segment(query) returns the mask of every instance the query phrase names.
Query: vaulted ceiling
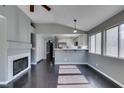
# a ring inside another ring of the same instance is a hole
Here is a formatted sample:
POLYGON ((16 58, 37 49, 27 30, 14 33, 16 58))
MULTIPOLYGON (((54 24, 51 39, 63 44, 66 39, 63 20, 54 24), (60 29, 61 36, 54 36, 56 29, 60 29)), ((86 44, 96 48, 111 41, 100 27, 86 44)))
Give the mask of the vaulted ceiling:
POLYGON ((74 27, 74 24, 73 19, 77 19, 77 28, 84 31, 88 31, 98 25, 111 17, 115 15, 121 11, 124 10, 124 6, 116 5, 49 5, 50 8, 51 6, 51 11, 46 11, 43 7, 36 5, 35 8, 34 12, 30 12, 29 10, 29 6, 25 6, 27 5, 23 6, 18 6, 23 12, 31 18, 34 23, 54 23, 63 25, 71 27, 74 27))

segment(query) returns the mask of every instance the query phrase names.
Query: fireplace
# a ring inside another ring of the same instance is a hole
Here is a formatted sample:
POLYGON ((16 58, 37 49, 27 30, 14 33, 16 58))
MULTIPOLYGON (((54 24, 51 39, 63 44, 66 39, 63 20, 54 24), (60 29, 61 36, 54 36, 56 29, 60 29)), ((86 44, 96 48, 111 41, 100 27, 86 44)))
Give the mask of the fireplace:
POLYGON ((13 76, 17 74, 22 71, 28 67, 28 57, 23 57, 25 58, 21 58, 13 61, 13 76))

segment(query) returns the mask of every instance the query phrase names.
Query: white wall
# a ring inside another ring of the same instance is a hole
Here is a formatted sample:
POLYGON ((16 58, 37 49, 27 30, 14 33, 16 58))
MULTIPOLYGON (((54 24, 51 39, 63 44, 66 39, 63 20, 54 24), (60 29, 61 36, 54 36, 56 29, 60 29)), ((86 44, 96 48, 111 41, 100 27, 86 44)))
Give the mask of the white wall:
POLYGON ((32 49, 32 62, 30 63, 34 64, 38 64, 36 63, 43 59, 45 59, 45 41, 41 34, 39 34, 35 33, 34 43, 35 41, 34 45, 35 44, 33 48, 35 49, 32 49))
POLYGON ((44 53, 45 55, 44 50, 45 49, 44 46, 45 48, 44 42, 45 42, 42 36, 40 35, 42 34, 36 34, 36 62, 40 61, 40 60, 45 58, 45 57, 44 53))
POLYGON ((7 73, 7 67, 6 69, 7 63, 7 41, 6 43, 7 39, 6 36, 7 38, 6 32, 7 34, 6 27, 6 18, 0 15, 0 83, 2 80, 2 82, 6 81, 7 77, 5 73, 7 73))
POLYGON ((29 28, 30 30, 30 20, 31 22, 30 18, 29 18, 16 6, 6 6, 4 7, 0 6, 1 9, 2 7, 3 14, 7 19, 7 40, 15 41, 19 41, 29 43, 30 41, 29 35, 30 31, 29 28))
POLYGON ((0 14, 6 17, 7 21, 7 40, 16 41, 26 42, 30 42, 29 34, 30 32, 29 27, 30 29, 30 21, 31 21, 29 17, 28 17, 16 6, 6 6, 8 5, 4 6, 6 7, 0 6, 0 14))
POLYGON ((88 38, 87 34, 83 34, 81 35, 74 39, 74 40, 78 42, 78 46, 82 46, 83 47, 88 46, 88 38))
POLYGON ((74 43, 73 38, 69 37, 60 37, 62 38, 58 38, 58 43, 61 42, 65 42, 69 48, 73 48, 74 47, 74 43))

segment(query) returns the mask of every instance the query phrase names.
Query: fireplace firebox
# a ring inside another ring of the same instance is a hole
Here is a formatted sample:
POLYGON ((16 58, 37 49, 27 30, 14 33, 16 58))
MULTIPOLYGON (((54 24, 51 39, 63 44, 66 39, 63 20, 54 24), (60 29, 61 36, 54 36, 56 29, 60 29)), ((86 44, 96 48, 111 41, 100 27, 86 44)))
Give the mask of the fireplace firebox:
POLYGON ((23 57, 25 58, 18 59, 13 61, 13 76, 17 74, 28 67, 28 57, 23 57))

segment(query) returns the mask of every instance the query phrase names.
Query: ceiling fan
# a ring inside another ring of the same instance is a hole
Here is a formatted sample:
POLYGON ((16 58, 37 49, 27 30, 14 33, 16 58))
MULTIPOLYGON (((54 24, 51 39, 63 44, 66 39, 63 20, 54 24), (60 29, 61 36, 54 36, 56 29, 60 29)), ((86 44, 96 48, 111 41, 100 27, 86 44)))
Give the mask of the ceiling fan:
MULTIPOLYGON (((41 7, 42 7, 48 11, 51 11, 51 8, 47 5, 41 5, 41 7)), ((34 12, 34 5, 30 5, 30 12, 34 12)))

